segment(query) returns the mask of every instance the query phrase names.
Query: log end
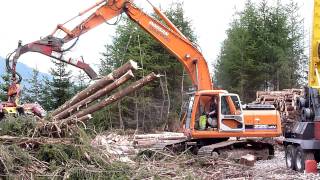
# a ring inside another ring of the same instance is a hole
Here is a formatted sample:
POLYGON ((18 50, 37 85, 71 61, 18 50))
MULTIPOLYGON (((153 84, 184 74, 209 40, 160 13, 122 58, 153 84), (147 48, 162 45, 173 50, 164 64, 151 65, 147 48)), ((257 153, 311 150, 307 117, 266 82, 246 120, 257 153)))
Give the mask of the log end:
POLYGON ((137 70, 139 68, 138 63, 132 60, 129 60, 129 62, 131 65, 133 70, 137 70))
POLYGON ((131 77, 134 77, 134 75, 132 71, 133 70, 129 70, 126 74, 131 77))

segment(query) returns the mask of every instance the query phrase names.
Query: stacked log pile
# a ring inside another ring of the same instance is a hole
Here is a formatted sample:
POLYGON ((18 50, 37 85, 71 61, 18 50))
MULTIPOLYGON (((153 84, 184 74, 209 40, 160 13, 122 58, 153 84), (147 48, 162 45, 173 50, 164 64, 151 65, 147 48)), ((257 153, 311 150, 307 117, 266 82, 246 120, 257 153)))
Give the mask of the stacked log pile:
POLYGON ((274 105, 276 109, 280 112, 280 114, 282 122, 282 127, 287 131, 291 131, 293 125, 298 119, 300 115, 300 113, 296 101, 297 103, 297 98, 303 95, 303 89, 285 89, 281 91, 258 91, 256 94, 256 98, 255 102, 252 103, 257 104, 265 104, 274 105))

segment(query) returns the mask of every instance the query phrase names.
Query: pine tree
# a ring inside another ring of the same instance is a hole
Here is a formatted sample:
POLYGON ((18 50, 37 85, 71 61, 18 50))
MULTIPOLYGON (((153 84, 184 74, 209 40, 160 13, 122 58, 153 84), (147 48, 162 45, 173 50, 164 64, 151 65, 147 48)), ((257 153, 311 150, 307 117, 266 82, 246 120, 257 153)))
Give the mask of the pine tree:
POLYGON ((52 93, 52 85, 51 87, 52 81, 47 77, 43 77, 43 84, 41 93, 39 99, 39 104, 47 111, 53 110, 54 108, 54 103, 52 93))
POLYGON ((0 80, 0 101, 7 101, 7 91, 10 84, 10 75, 6 73, 1 76, 2 80, 0 80))
POLYGON ((89 83, 89 79, 87 75, 81 70, 79 70, 78 75, 74 78, 73 85, 73 90, 72 95, 74 95, 78 92, 79 92, 87 87, 89 83))
MULTIPOLYGON (((154 83, 144 87, 140 92, 138 96, 131 96, 121 101, 122 106, 114 106, 108 108, 113 112, 122 112, 121 117, 126 120, 124 125, 135 123, 137 128, 137 119, 140 119, 140 124, 149 125, 154 127, 157 124, 162 125, 167 116, 161 116, 160 112, 163 106, 164 97, 171 99, 171 104, 166 103, 164 110, 169 106, 172 117, 176 117, 179 112, 182 101, 181 90, 181 81, 185 79, 183 75, 183 68, 180 62, 158 42, 149 35, 136 24, 128 19, 125 19, 125 23, 118 25, 116 31, 112 44, 106 45, 106 49, 101 60, 100 73, 105 74, 109 73, 114 69, 120 66, 127 60, 132 59, 138 62, 143 69, 135 73, 137 80, 152 71, 166 76, 167 83, 165 88, 169 89, 169 92, 164 96, 159 83, 154 83), (116 110, 121 107, 121 111, 116 110)), ((192 30, 191 21, 185 17, 182 3, 174 3, 165 13, 170 20, 179 28, 184 35, 194 42, 197 40, 192 30)), ((111 114, 112 122, 117 122, 120 115, 119 114, 111 114)), ((184 84, 186 87, 190 86, 190 80, 186 79, 184 84)), ((101 116, 101 121, 105 121, 106 117, 101 116)), ((152 16, 158 18, 154 13, 152 16)))
POLYGON ((274 5, 270 5, 268 1, 262 0, 259 4, 255 4, 250 1, 247 1, 245 8, 242 12, 236 14, 234 19, 230 27, 227 31, 227 38, 223 43, 220 54, 218 58, 218 62, 215 67, 216 71, 216 78, 217 84, 224 89, 237 93, 246 101, 249 102, 254 100, 256 90, 278 90, 286 88, 290 88, 299 87, 301 80, 300 71, 306 62, 302 60, 304 56, 303 36, 304 32, 301 23, 301 19, 297 11, 298 6, 294 3, 287 5, 281 4, 280 0, 274 5))
POLYGON ((43 85, 41 80, 39 76, 39 70, 37 68, 32 70, 32 77, 29 79, 27 81, 30 87, 31 88, 26 89, 25 92, 25 101, 32 103, 37 102, 39 103, 41 99, 41 94, 43 90, 43 85))
POLYGON ((52 103, 52 107, 49 109, 53 109, 57 108, 72 97, 72 83, 70 79, 71 79, 71 71, 67 71, 67 64, 66 64, 62 62, 57 62, 53 61, 55 67, 50 69, 50 73, 52 76, 52 80, 47 83, 50 84, 50 94, 52 103))

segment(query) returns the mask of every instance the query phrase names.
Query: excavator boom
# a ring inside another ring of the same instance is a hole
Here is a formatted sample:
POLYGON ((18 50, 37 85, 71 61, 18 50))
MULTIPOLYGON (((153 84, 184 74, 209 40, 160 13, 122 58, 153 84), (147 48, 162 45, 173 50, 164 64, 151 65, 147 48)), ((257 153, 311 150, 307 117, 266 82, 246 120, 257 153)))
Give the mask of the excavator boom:
POLYGON ((97 10, 85 20, 70 31, 61 25, 58 25, 57 29, 64 31, 67 35, 62 39, 65 43, 74 39, 103 23, 121 15, 122 13, 126 13, 130 19, 137 23, 143 29, 157 40, 181 62, 191 78, 194 85, 198 90, 209 90, 213 88, 207 63, 199 50, 188 40, 168 18, 155 7, 153 5, 153 8, 160 18, 165 22, 167 26, 164 25, 144 12, 133 4, 132 1, 124 0, 109 0, 96 9, 97 10))

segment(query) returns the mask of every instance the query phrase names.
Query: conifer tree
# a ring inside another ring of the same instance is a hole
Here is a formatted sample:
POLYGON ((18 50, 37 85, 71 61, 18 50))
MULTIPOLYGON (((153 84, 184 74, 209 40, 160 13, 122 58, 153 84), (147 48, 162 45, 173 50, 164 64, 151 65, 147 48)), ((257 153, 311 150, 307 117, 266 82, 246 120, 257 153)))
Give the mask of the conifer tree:
MULTIPOLYGON (((100 69, 100 73, 107 74, 127 61, 131 59, 137 61, 143 70, 135 72, 136 79, 140 78, 152 71, 167 76, 163 78, 163 82, 167 82, 164 88, 169 90, 164 95, 159 83, 160 82, 156 82, 144 87, 137 96, 131 96, 121 101, 121 105, 109 107, 108 112, 120 112, 123 114, 115 113, 104 114, 107 116, 113 116, 110 118, 117 123, 119 117, 123 117, 125 126, 135 123, 135 127, 139 127, 137 124, 148 126, 147 123, 151 126, 163 125, 168 115, 159 115, 167 112, 165 109, 169 108, 170 118, 174 119, 178 116, 182 102, 181 89, 181 84, 187 87, 191 86, 189 79, 184 76, 182 64, 168 51, 157 41, 153 38, 144 30, 135 23, 128 19, 124 19, 124 23, 117 25, 116 33, 111 44, 105 45, 106 49, 101 60, 100 69), (122 111, 117 111, 120 106, 122 111), (186 83, 181 83, 182 79, 186 83), (137 119, 141 121, 137 123, 137 119)), ((192 29, 191 21, 186 17, 183 8, 183 3, 174 3, 165 13, 170 20, 180 29, 182 33, 192 41, 196 43, 196 37, 192 29)), ((105 119, 111 119, 101 115, 100 119, 105 122, 105 119)), ((158 18, 155 14, 152 14, 153 17, 158 18)))
POLYGON ((24 93, 25 101, 32 103, 36 102, 40 103, 42 91, 43 91, 43 85, 39 75, 39 71, 37 68, 32 70, 32 75, 30 79, 27 79, 27 83, 28 83, 30 87, 27 89, 25 89, 24 93))
POLYGON ((10 78, 9 74, 6 73, 1 76, 0 85, 0 101, 7 101, 7 92, 10 82, 10 78))
POLYGON ((50 69, 50 73, 52 76, 52 80, 47 83, 51 85, 50 93, 52 104, 51 110, 57 108, 72 97, 72 92, 71 72, 71 71, 67 69, 67 64, 66 64, 62 62, 57 62, 53 61, 55 67, 50 69))
POLYGON ((223 43, 217 63, 215 67, 216 70, 215 75, 216 84, 222 88, 232 92, 237 93, 247 102, 254 100, 256 90, 279 90, 287 88, 298 88, 301 84, 301 70, 305 69, 306 61, 304 53, 304 37, 303 24, 298 12, 298 7, 296 3, 284 4, 279 1, 274 5, 269 3, 269 1, 263 0, 256 4, 248 0, 244 10, 236 14, 227 32, 227 37, 223 43))

